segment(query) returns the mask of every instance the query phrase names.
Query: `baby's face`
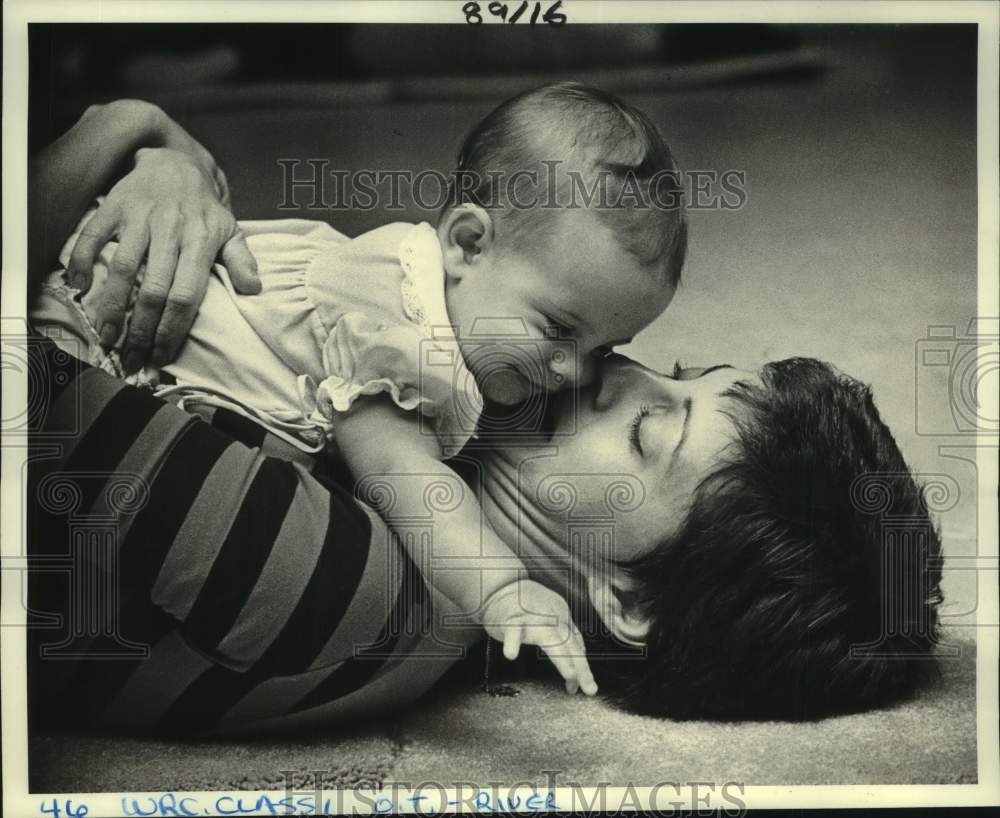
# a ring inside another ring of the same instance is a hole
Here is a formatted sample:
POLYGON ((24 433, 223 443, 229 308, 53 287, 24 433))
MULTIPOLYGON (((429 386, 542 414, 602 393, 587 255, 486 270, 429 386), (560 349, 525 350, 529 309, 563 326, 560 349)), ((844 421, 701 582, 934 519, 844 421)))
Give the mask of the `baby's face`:
POLYGON ((566 210, 552 218, 549 236, 535 240, 536 247, 520 249, 498 237, 459 281, 448 284, 448 306, 453 322, 459 325, 459 340, 465 361, 486 399, 506 404, 518 403, 539 392, 551 392, 591 381, 596 360, 615 346, 625 344, 663 312, 675 293, 661 272, 644 268, 621 244, 594 212, 584 209, 566 210))

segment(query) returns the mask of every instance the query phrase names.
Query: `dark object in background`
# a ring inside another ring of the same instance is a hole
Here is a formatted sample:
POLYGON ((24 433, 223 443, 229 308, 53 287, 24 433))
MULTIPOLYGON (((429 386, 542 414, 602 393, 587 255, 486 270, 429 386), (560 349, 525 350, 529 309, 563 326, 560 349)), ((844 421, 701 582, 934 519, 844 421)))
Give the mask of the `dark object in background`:
MULTIPOLYGON (((752 24, 580 25, 559 27, 377 24, 32 24, 29 29, 31 127, 29 137, 33 151, 69 127, 86 105, 119 97, 163 98, 175 109, 179 98, 209 88, 277 85, 428 80, 426 96, 434 99, 452 84, 467 84, 458 94, 467 96, 487 78, 518 76, 530 85, 532 75, 641 68, 666 78, 669 66, 688 66, 740 57, 794 53, 801 40, 796 27, 752 24)), ((733 67, 736 75, 746 71, 743 64, 733 67)), ((785 72, 795 66, 778 64, 785 72)), ((721 78, 711 73, 709 83, 721 78)))
POLYGON ((795 28, 765 24, 583 25, 560 27, 375 24, 89 24, 31 25, 32 76, 45 69, 62 90, 182 87, 192 79, 214 82, 385 78, 406 75, 513 73, 596 67, 660 64, 685 64, 730 56, 790 50, 799 44, 795 28), (153 70, 171 63, 172 71, 153 70))

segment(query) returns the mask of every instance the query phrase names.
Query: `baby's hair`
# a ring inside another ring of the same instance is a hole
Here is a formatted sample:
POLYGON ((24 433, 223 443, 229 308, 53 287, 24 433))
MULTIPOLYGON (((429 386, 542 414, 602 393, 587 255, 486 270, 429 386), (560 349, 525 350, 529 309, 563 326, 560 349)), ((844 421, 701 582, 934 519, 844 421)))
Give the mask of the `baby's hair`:
POLYGON ((502 103, 473 128, 462 144, 442 215, 460 204, 471 203, 490 210, 504 233, 526 243, 543 235, 550 216, 563 207, 590 207, 611 227, 623 247, 644 264, 660 268, 671 286, 678 284, 687 249, 687 227, 679 170, 660 132, 643 112, 605 91, 577 83, 562 83, 529 90, 502 103))

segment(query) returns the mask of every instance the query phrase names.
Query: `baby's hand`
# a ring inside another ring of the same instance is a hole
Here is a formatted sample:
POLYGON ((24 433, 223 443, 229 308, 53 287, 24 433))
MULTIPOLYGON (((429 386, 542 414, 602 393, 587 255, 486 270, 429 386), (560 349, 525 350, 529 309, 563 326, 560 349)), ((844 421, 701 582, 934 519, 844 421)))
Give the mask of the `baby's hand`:
POLYGON ((573 622, 566 600, 559 594, 534 581, 522 580, 503 586, 485 602, 483 622, 485 629, 492 638, 503 642, 505 658, 512 660, 517 657, 522 642, 541 647, 566 681, 567 692, 575 693, 578 687, 587 695, 594 695, 598 689, 586 659, 583 637, 573 622))

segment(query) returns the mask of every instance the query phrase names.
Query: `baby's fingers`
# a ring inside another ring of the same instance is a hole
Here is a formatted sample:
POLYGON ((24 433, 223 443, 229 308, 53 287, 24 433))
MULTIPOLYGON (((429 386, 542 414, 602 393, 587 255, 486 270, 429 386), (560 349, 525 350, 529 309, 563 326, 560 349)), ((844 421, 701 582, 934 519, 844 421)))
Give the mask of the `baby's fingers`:
POLYGON ((520 648, 523 638, 523 627, 520 625, 512 625, 507 627, 504 636, 504 656, 509 660, 514 660, 518 657, 520 648))
POLYGON ((570 650, 580 687, 586 695, 591 696, 597 694, 598 687, 591 671, 586 656, 586 650, 582 636, 578 630, 574 628, 569 643, 570 650))
POLYGON ((561 645, 550 650, 546 649, 546 653, 557 669, 566 681, 566 691, 572 694, 578 689, 582 689, 585 694, 589 696, 595 695, 598 689, 586 658, 585 646, 581 634, 574 626, 568 640, 561 645))
POLYGON ((578 688, 580 683, 576 664, 572 658, 566 654, 564 650, 561 652, 552 652, 543 646, 543 649, 550 660, 560 674, 565 680, 567 693, 574 694, 578 688))
POLYGON ((580 655, 575 661, 577 673, 577 677, 580 683, 580 687, 583 691, 585 695, 593 696, 598 692, 598 687, 585 656, 580 655))

